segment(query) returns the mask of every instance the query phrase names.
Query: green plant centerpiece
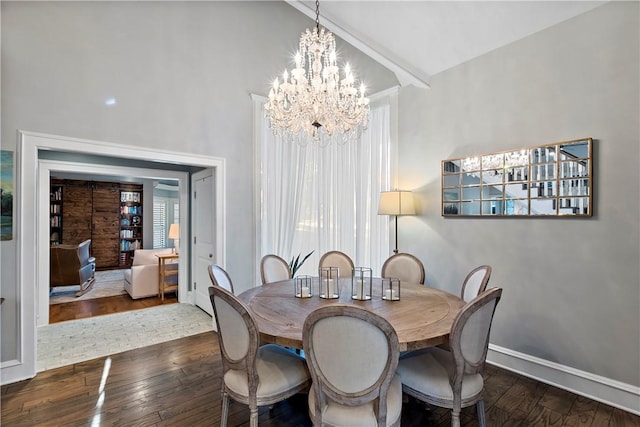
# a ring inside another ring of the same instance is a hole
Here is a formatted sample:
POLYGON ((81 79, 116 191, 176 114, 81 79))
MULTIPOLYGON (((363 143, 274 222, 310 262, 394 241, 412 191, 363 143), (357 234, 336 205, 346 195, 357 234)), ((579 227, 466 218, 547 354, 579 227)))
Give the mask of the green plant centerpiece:
POLYGON ((302 266, 307 259, 311 256, 314 251, 312 251, 309 253, 300 261, 301 254, 298 254, 298 256, 291 259, 289 263, 289 268, 291 275, 292 278, 295 277, 296 273, 302 266))

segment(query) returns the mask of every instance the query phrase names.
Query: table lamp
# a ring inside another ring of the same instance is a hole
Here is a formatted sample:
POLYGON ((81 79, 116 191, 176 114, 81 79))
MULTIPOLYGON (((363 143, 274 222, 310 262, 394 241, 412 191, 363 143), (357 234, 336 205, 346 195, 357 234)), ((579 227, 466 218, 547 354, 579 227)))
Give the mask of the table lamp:
POLYGON ((392 191, 380 192, 378 215, 391 215, 395 216, 395 248, 393 251, 396 255, 398 252, 398 215, 415 215, 415 210, 413 196, 410 191, 405 191, 396 190, 392 191))
POLYGON ((178 253, 179 243, 179 225, 178 223, 174 223, 170 225, 170 226, 168 234, 168 238, 174 240, 174 247, 173 252, 177 254, 178 253))

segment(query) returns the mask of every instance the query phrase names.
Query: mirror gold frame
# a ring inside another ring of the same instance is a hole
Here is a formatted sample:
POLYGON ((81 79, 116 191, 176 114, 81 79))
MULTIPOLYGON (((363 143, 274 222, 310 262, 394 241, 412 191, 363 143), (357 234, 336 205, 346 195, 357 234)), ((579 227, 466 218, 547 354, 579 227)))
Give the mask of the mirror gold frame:
POLYGON ((578 217, 592 216, 593 176, 592 137, 554 143, 520 149, 468 157, 443 160, 441 168, 442 182, 442 215, 446 217, 476 216, 509 217, 535 216, 578 217))

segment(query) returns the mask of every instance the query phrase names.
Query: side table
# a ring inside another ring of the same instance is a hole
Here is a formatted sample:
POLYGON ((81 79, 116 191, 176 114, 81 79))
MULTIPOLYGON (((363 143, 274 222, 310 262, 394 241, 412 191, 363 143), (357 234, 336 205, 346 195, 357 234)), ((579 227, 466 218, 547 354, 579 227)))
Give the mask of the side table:
POLYGON ((158 264, 159 292, 161 297, 161 301, 164 301, 164 297, 165 293, 176 291, 176 293, 178 289, 178 285, 171 283, 167 283, 167 278, 173 276, 177 276, 179 271, 176 269, 166 270, 167 265, 166 262, 168 260, 174 260, 179 258, 179 255, 175 253, 170 254, 157 254, 158 260, 158 264))

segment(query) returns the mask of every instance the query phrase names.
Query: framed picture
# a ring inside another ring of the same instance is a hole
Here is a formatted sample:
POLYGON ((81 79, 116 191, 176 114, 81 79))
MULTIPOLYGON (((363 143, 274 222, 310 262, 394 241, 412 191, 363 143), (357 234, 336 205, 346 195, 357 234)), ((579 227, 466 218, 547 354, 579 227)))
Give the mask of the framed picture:
POLYGON ((12 240, 13 236, 13 196, 14 192, 13 167, 13 151, 0 150, 0 240, 12 240))

